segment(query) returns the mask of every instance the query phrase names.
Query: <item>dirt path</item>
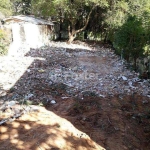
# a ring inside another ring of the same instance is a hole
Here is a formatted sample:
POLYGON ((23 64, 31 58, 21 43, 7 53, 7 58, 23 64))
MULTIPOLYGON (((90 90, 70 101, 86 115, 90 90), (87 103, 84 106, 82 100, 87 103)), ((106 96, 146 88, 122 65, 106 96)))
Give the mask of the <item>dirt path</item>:
POLYGON ((65 43, 59 43, 52 42, 49 47, 45 47, 38 49, 32 49, 28 52, 24 51, 20 51, 15 57, 0 57, 0 106, 1 120, 11 116, 8 122, 0 126, 0 149, 21 150, 21 149, 30 150, 55 150, 59 149, 66 150, 93 150, 95 149, 100 150, 104 149, 109 150, 150 150, 150 143, 150 83, 146 80, 138 79, 138 74, 133 71, 129 71, 120 59, 110 48, 105 48, 100 45, 90 47, 86 44, 76 44, 68 45, 65 43), (38 105, 36 111, 27 112, 20 117, 14 118, 14 115, 23 111, 24 104, 30 105, 34 104, 38 105), (13 101, 20 103, 18 104, 13 104, 13 101), (12 104, 13 106, 7 107, 12 104), (5 103, 9 101, 11 103, 5 103))

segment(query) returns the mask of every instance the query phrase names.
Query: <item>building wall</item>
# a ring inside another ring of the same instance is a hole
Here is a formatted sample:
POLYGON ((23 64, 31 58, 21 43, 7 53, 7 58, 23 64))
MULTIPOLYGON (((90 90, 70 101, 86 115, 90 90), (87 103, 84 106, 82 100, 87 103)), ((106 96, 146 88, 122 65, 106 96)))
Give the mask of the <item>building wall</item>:
POLYGON ((52 40, 53 39, 55 34, 54 31, 53 26, 47 25, 38 25, 30 23, 18 22, 19 23, 14 22, 6 25, 2 25, 1 24, 0 29, 2 29, 8 33, 10 40, 10 45, 8 51, 8 55, 16 55, 18 52, 22 47, 25 48, 29 49, 32 48, 37 48, 48 44, 50 40, 52 40))
POLYGON ((53 34, 52 28, 46 25, 38 25, 30 23, 18 24, 20 23, 14 23, 13 22, 12 27, 13 43, 20 45, 20 44, 25 43, 32 48, 34 48, 42 46, 48 43, 51 38, 52 38, 53 34))

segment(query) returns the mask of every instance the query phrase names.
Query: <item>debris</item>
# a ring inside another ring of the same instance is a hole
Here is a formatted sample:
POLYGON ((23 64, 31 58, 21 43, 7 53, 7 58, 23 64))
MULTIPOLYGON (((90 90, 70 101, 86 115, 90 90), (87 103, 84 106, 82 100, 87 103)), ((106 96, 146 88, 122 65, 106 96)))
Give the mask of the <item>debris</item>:
POLYGON ((19 102, 16 101, 10 101, 6 103, 8 107, 9 105, 9 107, 13 106, 19 102))
POLYGON ((70 97, 60 97, 63 99, 68 99, 70 97))
POLYGON ((0 121, 0 125, 2 125, 8 122, 10 122, 14 121, 14 120, 19 118, 20 117, 24 114, 31 112, 39 111, 37 110, 40 109, 36 106, 30 105, 32 106, 20 105, 17 103, 19 102, 13 101, 9 102, 7 102, 3 104, 0 108, 1 112, 2 111, 1 114, 2 115, 7 114, 5 118, 0 121), (2 110, 8 110, 6 109, 8 109, 11 108, 9 113, 8 113, 2 110))
POLYGON ((56 104, 56 101, 55 100, 51 100, 50 104, 51 103, 52 104, 56 104))
MULTIPOLYGON (((104 98, 113 96, 117 94, 121 95, 125 94, 140 93, 144 96, 150 97, 149 93, 150 89, 149 88, 150 84, 148 81, 139 79, 137 73, 124 69, 124 65, 118 58, 111 49, 107 48, 99 47, 94 50, 86 45, 86 46, 81 45, 79 46, 73 44, 69 45, 64 42, 51 42, 49 46, 44 47, 37 49, 31 49, 21 48, 19 52, 26 55, 22 57, 1 57, 0 61, 1 67, 0 69, 4 71, 0 73, 0 81, 3 88, 0 92, 0 96, 3 96, 3 98, 13 100, 18 100, 23 99, 29 105, 36 102, 34 100, 38 101, 37 104, 44 104, 44 100, 47 103, 56 104, 56 101, 52 97, 59 96, 63 99, 67 99, 71 97, 77 97, 80 99, 84 100, 84 97, 89 96, 98 96, 104 98), (11 88, 13 87, 13 91, 7 92, 11 88), (66 92, 64 97, 62 93, 66 92)), ((12 107, 13 103, 16 106, 15 101, 10 102, 9 107, 12 107)))
POLYGON ((28 69, 27 68, 27 72, 30 72, 32 70, 28 69))
MULTIPOLYGON (((50 46, 46 46, 38 49, 31 49, 21 48, 19 52, 27 54, 23 57, 3 57, 0 59, 1 69, 4 71, 0 73, 1 84, 4 89, 8 89, 14 85, 13 99, 17 100, 21 98, 22 99, 25 94, 25 99, 38 99, 39 96, 46 95, 40 91, 32 90, 37 88, 41 89, 45 89, 44 86, 48 86, 47 89, 54 86, 57 83, 63 83, 67 87, 67 91, 69 95, 76 95, 83 91, 95 91, 96 94, 103 98, 111 95, 122 94, 131 94, 134 92, 141 93, 145 96, 148 95, 150 83, 147 81, 139 79, 137 73, 124 69, 124 65, 118 57, 114 53, 111 49, 102 47, 98 47, 94 50, 86 45, 85 46, 81 45, 73 44, 69 45, 64 42, 50 42, 50 46), (20 76, 22 76, 20 80, 20 76)), ((53 90, 53 95, 59 94, 57 91, 58 89, 53 90)), ((7 92, 4 93, 3 96, 7 96, 7 92)))
POLYGON ((148 100, 143 100, 143 102, 142 100, 143 104, 148 104, 149 103, 148 100))
POLYGON ((128 77, 123 76, 122 75, 122 79, 125 81, 129 80, 126 78, 128 77))
POLYGON ((5 119, 0 121, 0 125, 1 125, 7 122, 9 119, 5 119))
POLYGON ((41 69, 37 71, 41 73, 45 72, 45 70, 41 69))
POLYGON ((148 98, 150 98, 150 95, 147 95, 148 98))
POLYGON ((6 101, 5 103, 0 106, 0 110, 2 111, 6 111, 5 110, 10 108, 18 103, 17 101, 12 101, 8 102, 6 101))
POLYGON ((25 99, 29 99, 35 95, 33 94, 29 94, 25 96, 25 99))
MULTIPOLYGON (((114 53, 114 51, 108 48, 97 47, 97 49, 88 48, 81 46, 75 48, 75 44, 68 45, 63 42, 51 42, 49 46, 36 49, 32 49, 28 52, 24 49, 20 49, 20 52, 27 54, 22 57, 1 57, 0 61, 2 73, 0 71, 0 90, 6 93, 4 96, 0 97, 0 113, 7 113, 7 117, 0 119, 0 125, 13 121, 24 114, 39 111, 37 107, 40 105, 45 106, 49 105, 53 107, 46 107, 50 113, 52 111, 55 113, 66 118, 74 124, 75 123, 78 129, 85 130, 90 136, 94 140, 102 143, 103 136, 109 136, 107 140, 103 143, 104 145, 110 142, 110 138, 115 140, 111 142, 121 144, 123 139, 127 138, 125 132, 129 133, 132 139, 128 138, 129 141, 137 141, 138 145, 134 147, 136 148, 140 147, 139 138, 135 137, 140 135, 141 144, 145 142, 147 137, 143 134, 142 130, 137 130, 148 125, 150 116, 148 107, 150 94, 150 85, 148 81, 138 78, 138 74, 124 68, 124 64, 114 53), (133 115, 139 112, 143 115, 133 115), (37 106, 33 106, 32 104, 37 104, 37 106), (139 127, 135 122, 140 124, 139 127), (20 103, 14 103, 18 101, 20 103), (115 136, 117 138, 111 138, 115 136), (119 139, 118 137, 124 137, 119 139), (93 127, 98 129, 93 129, 93 127)), ((79 137, 84 137, 79 134, 79 137)), ((150 132, 147 129, 146 132, 150 132)))

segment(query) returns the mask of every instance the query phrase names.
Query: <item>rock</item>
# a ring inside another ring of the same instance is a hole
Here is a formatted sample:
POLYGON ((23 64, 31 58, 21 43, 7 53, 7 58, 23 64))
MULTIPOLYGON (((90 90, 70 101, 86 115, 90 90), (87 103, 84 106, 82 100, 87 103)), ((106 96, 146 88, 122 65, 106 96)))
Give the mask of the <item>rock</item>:
POLYGON ((148 100, 143 100, 142 103, 144 104, 148 104, 149 103, 148 100))
POLYGON ((29 100, 25 100, 24 103, 26 105, 32 105, 33 103, 33 101, 29 100))
POLYGON ((126 78, 128 77, 123 76, 122 75, 122 79, 125 81, 129 80, 126 78))
POLYGON ((60 97, 63 99, 68 99, 70 97, 60 97))
POLYGON ((38 71, 38 72, 43 73, 45 72, 45 70, 41 69, 39 70, 38 71))
POLYGON ((1 125, 7 122, 9 119, 4 119, 0 121, 0 125, 1 125))
POLYGON ((99 94, 99 97, 101 97, 105 98, 105 96, 101 94, 99 94))
POLYGON ((17 102, 15 101, 11 101, 9 102, 5 102, 0 106, 0 110, 3 111, 7 110, 8 109, 17 104, 17 102))
POLYGON ((51 103, 52 104, 56 104, 56 101, 55 100, 51 100, 50 104, 51 103))
POLYGON ((28 74, 31 70, 29 69, 27 69, 28 74))
POLYGON ((7 94, 7 92, 3 90, 0 89, 0 97, 6 96, 7 94))
POLYGON ((10 107, 11 107, 18 103, 17 101, 12 101, 5 103, 10 107))
POLYGON ((147 95, 148 98, 150 98, 150 95, 147 95))
POLYGON ((132 86, 132 82, 130 81, 128 82, 129 86, 132 86))
POLYGON ((29 99, 35 95, 33 94, 29 94, 25 96, 25 99, 29 99))

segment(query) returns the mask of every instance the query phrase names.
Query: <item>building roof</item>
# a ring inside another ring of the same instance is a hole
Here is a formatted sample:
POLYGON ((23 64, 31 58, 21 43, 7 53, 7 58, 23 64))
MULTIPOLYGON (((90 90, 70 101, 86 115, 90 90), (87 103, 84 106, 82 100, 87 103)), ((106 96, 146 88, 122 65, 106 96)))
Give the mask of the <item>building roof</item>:
POLYGON ((3 20, 5 23, 20 22, 27 22, 39 25, 54 25, 52 21, 48 21, 43 19, 36 18, 32 16, 28 16, 20 15, 18 16, 14 16, 7 18, 3 20))

